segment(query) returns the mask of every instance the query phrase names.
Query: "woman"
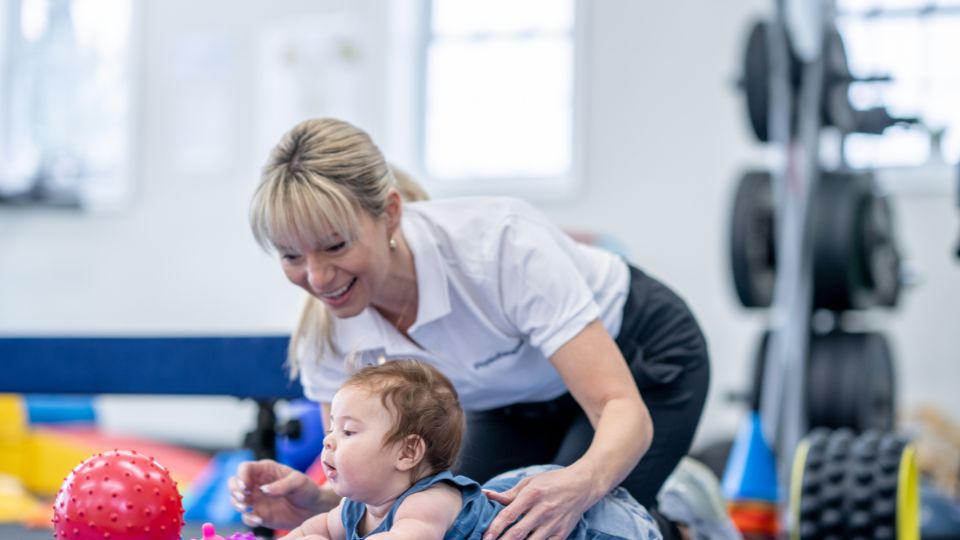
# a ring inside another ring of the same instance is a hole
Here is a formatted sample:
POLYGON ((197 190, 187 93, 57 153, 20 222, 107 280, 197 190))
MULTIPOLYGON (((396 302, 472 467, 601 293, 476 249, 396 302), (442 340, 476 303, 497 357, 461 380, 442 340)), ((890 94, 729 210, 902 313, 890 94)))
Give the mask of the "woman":
MULTIPOLYGON (((529 205, 507 198, 475 198, 404 202, 400 192, 417 193, 414 183, 391 168, 366 133, 338 119, 306 120, 287 133, 271 154, 250 207, 253 234, 265 249, 278 253, 286 277, 310 295, 289 349, 293 376, 299 375, 307 396, 320 402, 327 421, 331 397, 347 376, 347 360, 368 364, 398 358, 416 358, 435 366, 453 382, 467 411, 467 433, 458 473, 483 482, 503 470, 550 462, 564 467, 533 476, 495 498, 506 506, 489 527, 486 538, 565 538, 584 511, 619 484, 645 506, 653 509, 657 490, 689 448, 702 410, 710 375, 704 336, 684 303, 670 290, 613 254, 574 242, 529 205)), ((247 524, 287 528, 338 503, 331 491, 317 488, 302 475, 271 461, 242 464, 231 487, 247 524)))

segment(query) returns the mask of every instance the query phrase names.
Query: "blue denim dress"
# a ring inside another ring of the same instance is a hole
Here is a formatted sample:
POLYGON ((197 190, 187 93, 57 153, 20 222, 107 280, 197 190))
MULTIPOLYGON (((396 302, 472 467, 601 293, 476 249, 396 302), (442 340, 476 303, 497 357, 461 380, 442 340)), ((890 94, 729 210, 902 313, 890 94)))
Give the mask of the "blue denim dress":
MULTIPOLYGON (((365 536, 360 536, 356 531, 365 513, 365 505, 351 500, 344 500, 341 512, 341 517, 346 533, 347 540, 359 540, 373 534, 391 529, 396 511, 405 498, 443 481, 459 489, 463 500, 461 512, 445 535, 443 540, 479 540, 503 505, 489 499, 483 494, 479 483, 462 476, 455 476, 447 470, 420 480, 405 492, 395 501, 383 522, 365 536)), ((660 540, 662 536, 654 520, 645 509, 622 488, 617 488, 585 513, 569 536, 567 540, 660 540)), ((501 474, 484 484, 481 488, 499 492, 509 490, 524 478, 560 467, 551 465, 542 465, 519 469, 501 474)))

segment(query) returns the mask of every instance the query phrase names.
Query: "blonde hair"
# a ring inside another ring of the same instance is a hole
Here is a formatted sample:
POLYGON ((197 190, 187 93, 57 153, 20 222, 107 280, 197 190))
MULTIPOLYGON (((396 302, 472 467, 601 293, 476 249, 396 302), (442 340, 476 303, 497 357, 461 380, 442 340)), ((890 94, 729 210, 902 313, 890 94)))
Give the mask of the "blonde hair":
POLYGON ((465 427, 465 418, 454 386, 444 375, 431 365, 415 360, 395 360, 361 369, 350 376, 342 387, 350 386, 368 391, 374 395, 379 395, 384 406, 394 414, 396 422, 393 427, 384 437, 383 445, 400 442, 412 434, 417 436, 425 442, 425 457, 413 470, 413 482, 433 473, 453 468, 459 454, 465 427))
MULTIPOLYGON (((346 241, 355 239, 358 215, 361 210, 376 218, 384 213, 390 191, 395 188, 406 201, 428 199, 426 192, 409 175, 387 163, 381 151, 364 131, 344 121, 328 118, 304 120, 286 133, 270 154, 261 174, 261 181, 252 198, 249 213, 250 224, 255 239, 267 252, 274 252, 279 247, 296 247, 307 250, 330 239, 322 235, 337 234, 346 241)), ((305 303, 299 322, 291 337, 287 361, 290 377, 298 376, 300 358, 319 358, 330 342, 331 322, 327 308, 311 295, 305 303)))

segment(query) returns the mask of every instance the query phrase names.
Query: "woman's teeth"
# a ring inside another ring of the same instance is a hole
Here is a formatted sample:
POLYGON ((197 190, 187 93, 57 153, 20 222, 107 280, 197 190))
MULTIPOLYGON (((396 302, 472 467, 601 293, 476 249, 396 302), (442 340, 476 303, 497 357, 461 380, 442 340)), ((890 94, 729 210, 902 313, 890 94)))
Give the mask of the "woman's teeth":
POLYGON ((353 284, 354 280, 350 280, 347 284, 340 288, 335 290, 328 293, 324 293, 322 294, 324 297, 333 299, 343 295, 350 287, 353 284))

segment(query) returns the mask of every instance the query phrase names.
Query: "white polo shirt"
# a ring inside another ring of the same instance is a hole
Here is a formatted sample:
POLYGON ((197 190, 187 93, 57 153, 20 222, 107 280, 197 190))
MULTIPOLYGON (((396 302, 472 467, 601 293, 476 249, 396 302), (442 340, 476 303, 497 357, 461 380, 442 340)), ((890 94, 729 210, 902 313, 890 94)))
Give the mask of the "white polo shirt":
POLYGON ((416 344, 402 335, 374 309, 369 307, 353 318, 332 320, 332 347, 325 347, 321 359, 301 359, 301 381, 307 398, 328 403, 347 375, 346 356, 353 355, 362 364, 394 359, 418 359, 434 365, 454 383, 465 410, 484 410, 516 403, 552 400, 568 390, 548 358, 592 321, 600 319, 612 337, 618 335, 629 282, 628 266, 618 255, 574 241, 530 205, 518 199, 485 197, 434 200, 405 204, 401 230, 413 254, 418 284, 419 306, 416 320, 407 332, 416 344))

